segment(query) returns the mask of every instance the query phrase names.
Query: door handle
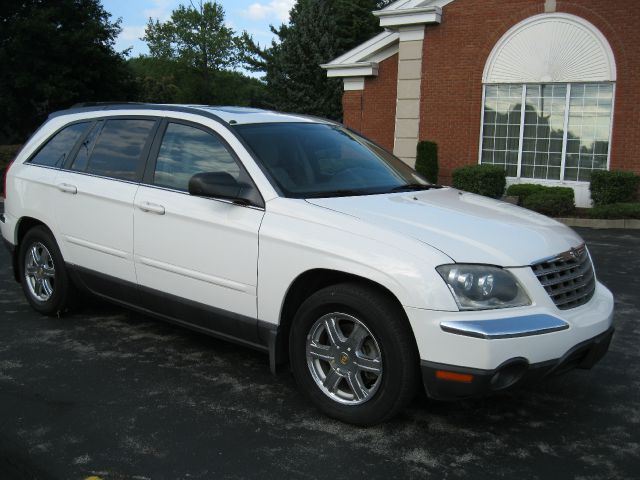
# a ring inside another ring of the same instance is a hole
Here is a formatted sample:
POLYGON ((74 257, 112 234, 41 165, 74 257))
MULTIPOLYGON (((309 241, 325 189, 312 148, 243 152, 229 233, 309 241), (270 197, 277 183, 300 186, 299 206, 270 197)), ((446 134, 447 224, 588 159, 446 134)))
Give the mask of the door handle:
POLYGON ((57 187, 61 192, 73 194, 77 194, 77 187, 74 185, 69 184, 65 183, 61 183, 57 185, 57 187))
POLYGON ((144 212, 157 214, 161 215, 165 215, 165 210, 164 206, 150 202, 144 201, 137 204, 137 207, 144 212))

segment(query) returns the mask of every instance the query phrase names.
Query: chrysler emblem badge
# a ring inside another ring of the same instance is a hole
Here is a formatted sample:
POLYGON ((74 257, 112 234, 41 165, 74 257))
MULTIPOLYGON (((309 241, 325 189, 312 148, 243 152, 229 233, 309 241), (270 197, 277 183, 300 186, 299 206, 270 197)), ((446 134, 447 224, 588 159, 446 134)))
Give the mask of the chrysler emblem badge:
POLYGON ((565 261, 572 260, 579 260, 579 259, 584 252, 584 246, 579 246, 581 247, 574 247, 560 255, 558 258, 565 261))
POLYGON ((583 245, 581 246, 576 248, 572 248, 570 251, 570 255, 571 254, 573 258, 577 259, 581 256, 582 256, 585 251, 585 246, 583 245))

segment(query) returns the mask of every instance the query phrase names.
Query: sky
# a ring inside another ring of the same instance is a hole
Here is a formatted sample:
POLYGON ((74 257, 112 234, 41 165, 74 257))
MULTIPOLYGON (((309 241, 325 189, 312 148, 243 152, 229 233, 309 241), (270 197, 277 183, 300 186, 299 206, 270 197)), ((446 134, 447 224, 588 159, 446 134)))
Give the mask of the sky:
MULTIPOLYGON (((132 47, 131 56, 149 53, 145 43, 138 39, 144 35, 144 29, 149 17, 163 21, 169 18, 173 9, 181 4, 188 5, 190 0, 101 0, 105 10, 112 15, 112 21, 118 18, 122 19, 122 31, 117 40, 115 48, 118 52, 132 47)), ((263 46, 270 43, 273 36, 269 28, 270 23, 277 26, 288 21, 288 13, 296 0, 217 0, 218 4, 222 5, 225 11, 225 18, 227 26, 239 33, 245 30, 258 42, 263 46)), ((199 0, 192 0, 197 5, 199 0)))

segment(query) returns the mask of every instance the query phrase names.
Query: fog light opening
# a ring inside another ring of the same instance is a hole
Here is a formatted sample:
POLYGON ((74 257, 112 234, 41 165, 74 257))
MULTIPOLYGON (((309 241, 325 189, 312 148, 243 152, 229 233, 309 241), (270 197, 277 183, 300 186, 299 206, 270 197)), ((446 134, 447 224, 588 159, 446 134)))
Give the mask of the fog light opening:
POLYGON ((490 381, 491 387, 494 390, 502 390, 510 387, 520 380, 528 368, 528 362, 524 359, 518 359, 509 362, 500 367, 492 377, 490 381))

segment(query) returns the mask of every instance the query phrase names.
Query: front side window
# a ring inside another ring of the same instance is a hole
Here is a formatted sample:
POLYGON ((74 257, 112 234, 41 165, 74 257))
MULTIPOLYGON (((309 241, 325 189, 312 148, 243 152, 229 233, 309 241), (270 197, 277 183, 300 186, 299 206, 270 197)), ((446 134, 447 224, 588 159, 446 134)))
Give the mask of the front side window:
POLYGON ((46 143, 30 161, 32 164, 54 167, 59 167, 63 165, 67 157, 80 137, 86 130, 91 122, 83 122, 70 125, 60 131, 46 143))
POLYGON ((428 182, 416 172, 399 159, 363 138, 338 126, 318 123, 267 123, 236 126, 236 130, 244 139, 256 155, 257 159, 286 196, 298 198, 332 196, 365 195, 391 192, 413 187, 429 188, 428 182))
POLYGON ((131 181, 137 180, 138 174, 141 170, 142 153, 156 121, 141 119, 115 119, 106 120, 92 148, 85 171, 92 174, 102 176, 131 181))
POLYGON ((157 158, 153 181, 155 185, 188 192, 189 178, 198 173, 226 172, 238 180, 241 172, 239 166, 219 138, 210 133, 200 129, 186 125, 174 123, 168 123, 157 158))
POLYGON ((508 176, 547 180, 590 181, 591 170, 607 170, 612 110, 613 83, 558 83, 557 84, 485 85, 481 153, 481 163, 503 166, 508 176))

